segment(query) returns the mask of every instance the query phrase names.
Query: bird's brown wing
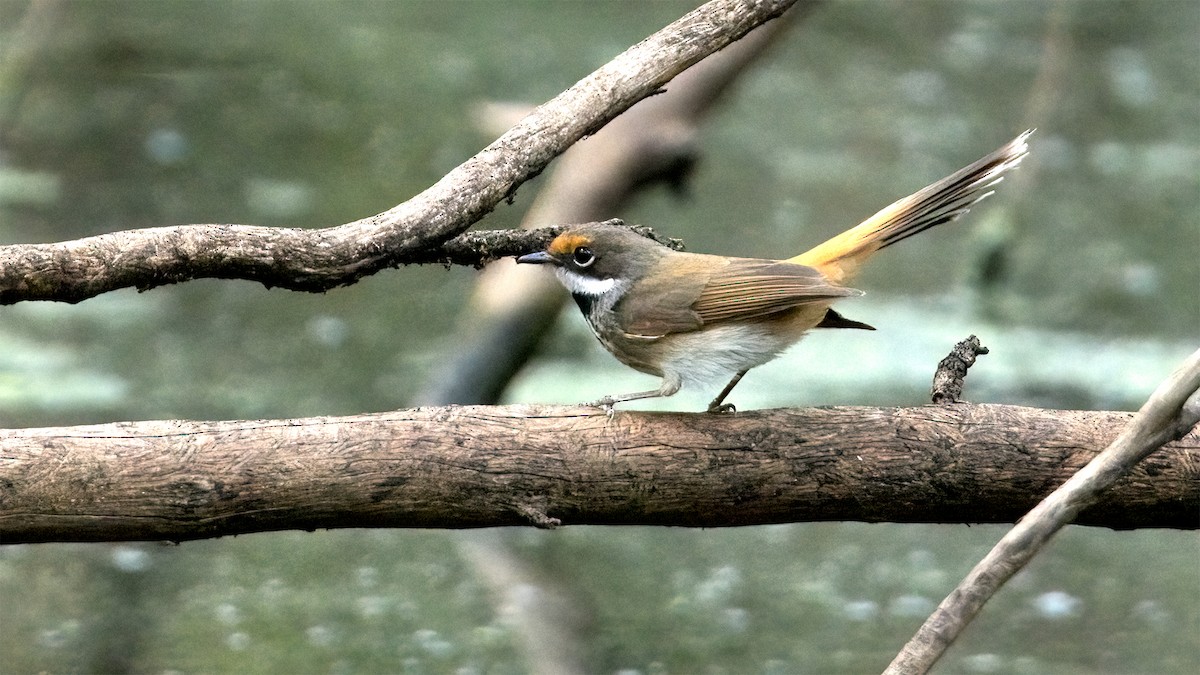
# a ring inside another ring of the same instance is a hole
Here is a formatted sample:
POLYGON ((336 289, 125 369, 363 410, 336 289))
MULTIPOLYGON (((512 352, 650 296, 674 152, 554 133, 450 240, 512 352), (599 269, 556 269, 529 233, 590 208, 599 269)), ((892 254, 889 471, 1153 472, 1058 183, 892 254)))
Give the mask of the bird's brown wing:
POLYGON ((724 321, 742 321, 760 318, 808 304, 828 301, 842 297, 862 295, 862 291, 830 284, 815 268, 773 260, 734 258, 727 265, 712 276, 693 306, 705 324, 724 321))
POLYGON ((624 331, 628 336, 656 337, 668 334, 698 330, 704 325, 718 322, 756 319, 803 305, 849 296, 862 295, 861 291, 832 285, 814 268, 773 260, 736 258, 691 254, 677 254, 674 273, 670 278, 654 275, 637 283, 616 307, 624 331))
POLYGON ((696 331, 705 323, 693 307, 715 270, 723 266, 720 257, 707 255, 680 253, 672 256, 672 275, 652 274, 634 284, 614 308, 623 330, 628 337, 656 338, 672 333, 696 331))

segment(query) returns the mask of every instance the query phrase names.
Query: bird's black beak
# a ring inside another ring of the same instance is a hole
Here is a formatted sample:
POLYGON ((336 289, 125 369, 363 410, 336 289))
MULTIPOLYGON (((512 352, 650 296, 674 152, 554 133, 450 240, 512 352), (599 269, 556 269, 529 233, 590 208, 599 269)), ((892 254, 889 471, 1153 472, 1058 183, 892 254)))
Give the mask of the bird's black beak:
POLYGON ((558 264, 558 261, 544 251, 541 251, 517 257, 516 262, 520 264, 558 264))

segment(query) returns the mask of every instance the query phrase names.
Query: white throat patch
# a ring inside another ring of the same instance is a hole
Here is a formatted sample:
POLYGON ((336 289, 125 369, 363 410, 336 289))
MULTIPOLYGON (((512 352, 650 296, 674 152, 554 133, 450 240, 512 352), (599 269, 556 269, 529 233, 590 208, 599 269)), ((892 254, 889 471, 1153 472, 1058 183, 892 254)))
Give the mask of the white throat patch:
POLYGON ((560 267, 556 269, 556 274, 564 286, 573 294, 579 294, 595 298, 601 297, 618 287, 618 282, 615 278, 599 279, 584 276, 565 268, 560 267))

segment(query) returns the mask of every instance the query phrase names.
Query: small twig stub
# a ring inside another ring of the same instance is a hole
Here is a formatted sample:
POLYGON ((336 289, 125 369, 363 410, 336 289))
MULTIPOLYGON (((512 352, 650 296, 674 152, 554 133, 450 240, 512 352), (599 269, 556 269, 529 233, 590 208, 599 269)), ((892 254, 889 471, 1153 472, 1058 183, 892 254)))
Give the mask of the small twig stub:
POLYGON ((946 404, 960 402, 965 377, 969 368, 973 365, 978 356, 989 353, 988 348, 984 347, 975 335, 970 335, 967 339, 958 342, 950 353, 940 361, 934 375, 931 390, 931 401, 936 404, 946 404))

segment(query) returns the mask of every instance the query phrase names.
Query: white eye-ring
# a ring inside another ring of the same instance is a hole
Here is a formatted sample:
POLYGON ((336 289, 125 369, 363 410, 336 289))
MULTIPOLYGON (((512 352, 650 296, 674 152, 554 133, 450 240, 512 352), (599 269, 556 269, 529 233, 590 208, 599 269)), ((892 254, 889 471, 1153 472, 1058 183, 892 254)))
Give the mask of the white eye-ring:
POLYGON ((593 264, 595 260, 595 256, 589 248, 584 246, 579 246, 574 249, 572 257, 576 265, 581 268, 585 268, 593 264))

